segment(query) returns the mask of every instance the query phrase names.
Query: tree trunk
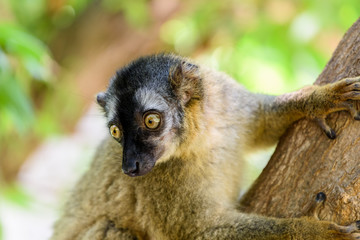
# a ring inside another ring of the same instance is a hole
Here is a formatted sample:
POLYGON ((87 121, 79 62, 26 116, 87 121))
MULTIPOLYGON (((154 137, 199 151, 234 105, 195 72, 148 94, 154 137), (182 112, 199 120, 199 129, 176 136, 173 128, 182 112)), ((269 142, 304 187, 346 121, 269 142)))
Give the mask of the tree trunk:
MULTIPOLYGON (((241 201, 241 207, 243 211, 278 217, 296 217, 309 215, 315 202, 315 197, 318 192, 324 192, 327 197, 324 207, 319 212, 319 219, 324 220, 330 220, 342 224, 346 224, 360 219, 360 160, 359 156, 360 150, 360 122, 353 120, 349 114, 345 112, 331 114, 328 118, 328 123, 336 132, 338 137, 334 140, 330 140, 326 136, 314 122, 304 119, 294 124, 280 140, 278 145, 268 164, 251 188, 241 201)), ((340 42, 331 59, 315 83, 320 85, 337 81, 346 77, 352 77, 360 75, 360 17, 355 24, 351 27, 340 42)))

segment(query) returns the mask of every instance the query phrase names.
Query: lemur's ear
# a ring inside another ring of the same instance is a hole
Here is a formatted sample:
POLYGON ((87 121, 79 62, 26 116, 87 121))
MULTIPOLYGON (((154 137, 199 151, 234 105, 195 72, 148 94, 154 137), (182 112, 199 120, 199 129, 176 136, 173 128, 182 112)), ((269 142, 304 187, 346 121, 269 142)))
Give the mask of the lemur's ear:
POLYGON ((170 78, 172 87, 175 94, 181 100, 183 104, 187 104, 191 99, 198 99, 202 98, 203 94, 202 81, 200 72, 198 66, 194 64, 186 62, 187 61, 183 61, 177 65, 170 73, 170 78))
POLYGON ((97 94, 96 99, 98 104, 103 108, 105 108, 106 104, 107 97, 105 92, 101 92, 97 94))

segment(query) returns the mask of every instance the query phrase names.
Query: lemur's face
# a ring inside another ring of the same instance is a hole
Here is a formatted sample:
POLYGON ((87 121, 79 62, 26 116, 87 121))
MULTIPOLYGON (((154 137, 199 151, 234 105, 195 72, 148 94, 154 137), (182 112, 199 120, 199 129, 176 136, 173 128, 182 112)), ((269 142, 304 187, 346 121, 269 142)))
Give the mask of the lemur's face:
POLYGON ((169 55, 159 55, 139 59, 119 71, 112 79, 106 92, 98 94, 97 99, 98 103, 104 108, 108 122, 109 131, 113 138, 121 144, 123 148, 122 168, 124 173, 133 177, 143 175, 147 173, 154 167, 156 162, 168 160, 181 141, 183 128, 184 112, 184 102, 182 99, 188 95, 178 95, 174 83, 172 68, 176 73, 176 66, 181 66, 181 62, 179 59, 169 55))
POLYGON ((171 101, 167 100, 162 96, 160 91, 143 86, 138 88, 127 91, 117 95, 109 102, 108 109, 108 125, 110 133, 123 147, 123 153, 122 168, 124 173, 130 176, 138 176, 146 174, 153 168, 155 164, 167 151, 171 150, 173 146, 177 141, 176 137, 181 127, 181 113, 179 116, 177 106, 171 101))

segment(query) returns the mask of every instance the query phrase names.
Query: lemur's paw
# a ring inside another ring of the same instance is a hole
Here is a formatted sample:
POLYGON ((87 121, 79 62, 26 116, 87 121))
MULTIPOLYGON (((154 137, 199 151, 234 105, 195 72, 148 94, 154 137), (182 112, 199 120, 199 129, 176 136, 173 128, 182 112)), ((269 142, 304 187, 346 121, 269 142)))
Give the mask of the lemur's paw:
POLYGON ((360 111, 356 109, 355 104, 354 102, 349 100, 360 100, 360 76, 352 78, 346 78, 342 80, 341 80, 334 85, 334 90, 337 92, 336 97, 340 100, 339 107, 349 111, 355 120, 360 120, 360 111))
POLYGON ((335 131, 328 125, 325 119, 329 113, 344 110, 348 111, 352 116, 356 120, 360 120, 360 111, 356 107, 355 101, 360 100, 360 76, 356 77, 343 79, 337 82, 330 84, 324 86, 322 94, 328 95, 329 99, 329 109, 326 113, 321 116, 317 116, 314 118, 317 123, 327 136, 331 139, 335 139, 336 135, 335 131))
POLYGON ((341 101, 354 100, 360 100, 360 76, 352 78, 346 78, 339 81, 333 84, 333 89, 336 93, 336 97, 341 101))

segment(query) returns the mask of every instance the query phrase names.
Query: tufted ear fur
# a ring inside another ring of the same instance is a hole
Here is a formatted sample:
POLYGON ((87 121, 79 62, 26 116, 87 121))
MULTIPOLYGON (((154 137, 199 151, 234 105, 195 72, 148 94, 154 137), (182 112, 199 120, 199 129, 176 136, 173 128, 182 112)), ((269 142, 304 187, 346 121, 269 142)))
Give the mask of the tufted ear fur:
POLYGON ((175 94, 185 106, 191 99, 200 99, 203 97, 203 93, 202 80, 199 68, 197 65, 183 61, 177 65, 170 73, 171 85, 175 94))
POLYGON ((96 99, 98 104, 104 109, 105 109, 107 98, 107 97, 105 92, 101 92, 97 94, 96 99))

